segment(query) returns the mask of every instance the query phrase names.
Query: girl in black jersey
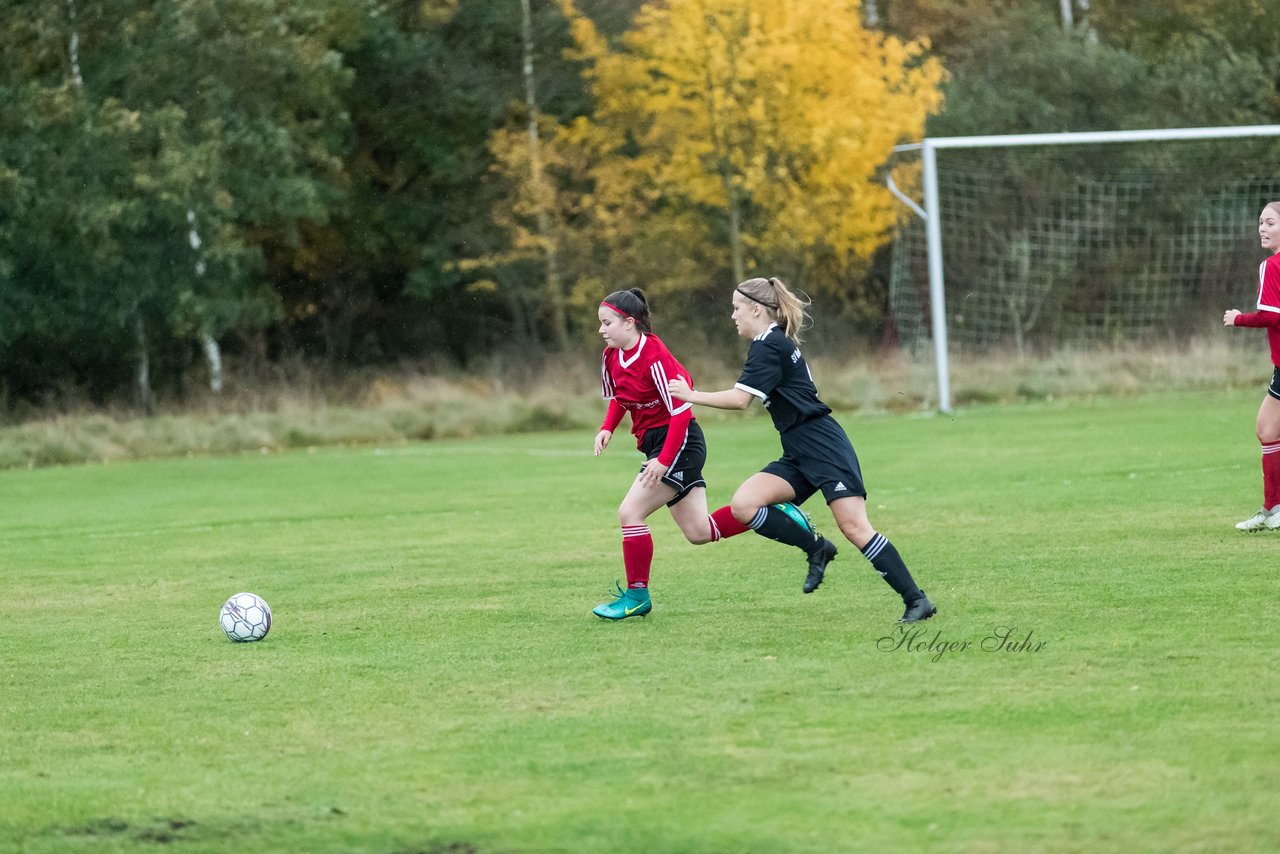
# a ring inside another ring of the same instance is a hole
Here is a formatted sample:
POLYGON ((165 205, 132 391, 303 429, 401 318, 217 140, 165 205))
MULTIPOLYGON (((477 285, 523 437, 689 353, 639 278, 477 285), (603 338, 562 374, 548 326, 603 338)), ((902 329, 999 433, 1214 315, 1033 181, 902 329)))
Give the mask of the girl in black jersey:
MULTIPOLYGON (((807 318, 804 301, 777 278, 751 278, 734 288, 732 318, 740 335, 752 341, 741 375, 733 388, 712 392, 693 391, 683 377, 669 380, 669 393, 679 400, 720 409, 746 409, 756 397, 763 402, 779 432, 784 455, 741 484, 730 503, 735 519, 756 528, 774 504, 788 502, 799 505, 821 490, 843 535, 859 549, 886 582, 901 596, 906 607, 900 622, 913 623, 933 617, 937 609, 917 585, 895 547, 871 526, 866 513, 866 494, 856 453, 847 435, 818 396, 810 372, 797 343, 807 318)), ((829 557, 815 562, 811 557, 805 593, 816 589, 835 550, 832 546, 829 557)))

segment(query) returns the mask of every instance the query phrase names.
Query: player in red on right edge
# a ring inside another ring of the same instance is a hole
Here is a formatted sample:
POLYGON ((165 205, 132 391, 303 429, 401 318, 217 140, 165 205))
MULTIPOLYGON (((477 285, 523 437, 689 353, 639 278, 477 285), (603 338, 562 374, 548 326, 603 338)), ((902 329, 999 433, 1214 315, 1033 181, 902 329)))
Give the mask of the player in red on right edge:
POLYGON ((1235 309, 1226 310, 1223 318, 1224 326, 1257 327, 1266 328, 1274 371, 1267 393, 1263 398, 1256 419, 1256 435, 1261 445, 1263 480, 1263 502, 1261 508, 1250 517, 1236 524, 1238 530, 1249 532, 1280 528, 1280 201, 1273 201, 1266 205, 1259 217, 1259 235, 1261 247, 1273 253, 1259 266, 1257 310, 1250 313, 1243 313, 1235 309))

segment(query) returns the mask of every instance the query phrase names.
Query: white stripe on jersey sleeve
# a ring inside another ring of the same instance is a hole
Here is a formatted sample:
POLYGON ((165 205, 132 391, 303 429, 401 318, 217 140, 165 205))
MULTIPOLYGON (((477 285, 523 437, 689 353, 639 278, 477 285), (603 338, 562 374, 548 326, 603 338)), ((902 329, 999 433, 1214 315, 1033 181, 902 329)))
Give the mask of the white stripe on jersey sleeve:
POLYGON ((651 366, 651 374, 660 397, 668 411, 672 415, 679 414, 692 406, 690 403, 676 400, 670 396, 667 386, 668 381, 664 366, 659 362, 654 362, 651 366), (677 409, 674 405, 677 401, 681 404, 677 409))
POLYGON ((608 400, 614 399, 616 392, 610 375, 607 366, 607 361, 608 351, 606 350, 602 356, 601 375, 601 386, 603 399, 608 400))
POLYGON ((1265 260, 1260 264, 1259 271, 1259 283, 1257 309, 1260 311, 1265 311, 1280 312, 1280 308, 1262 303, 1262 298, 1265 287, 1266 270, 1267 262, 1265 260))
POLYGON ((767 396, 765 393, 741 383, 735 383, 734 388, 738 389, 758 398, 762 401, 766 400, 767 396))

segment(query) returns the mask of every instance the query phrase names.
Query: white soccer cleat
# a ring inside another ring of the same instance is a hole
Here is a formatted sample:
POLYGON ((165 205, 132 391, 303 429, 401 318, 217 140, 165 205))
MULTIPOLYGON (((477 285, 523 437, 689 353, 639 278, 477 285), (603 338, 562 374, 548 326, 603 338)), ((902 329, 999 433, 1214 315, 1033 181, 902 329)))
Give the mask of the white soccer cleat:
POLYGON ((1254 514, 1247 519, 1236 524, 1235 529, 1246 532, 1250 532, 1280 528, 1280 506, 1269 511, 1265 508, 1261 508, 1254 514))

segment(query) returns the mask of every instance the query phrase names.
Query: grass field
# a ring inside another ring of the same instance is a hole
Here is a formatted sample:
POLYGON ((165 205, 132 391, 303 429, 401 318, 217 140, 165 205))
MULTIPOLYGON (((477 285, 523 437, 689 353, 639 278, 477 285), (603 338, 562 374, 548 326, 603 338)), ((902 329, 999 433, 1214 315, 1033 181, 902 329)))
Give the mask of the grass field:
MULTIPOLYGON (((602 459, 590 457, 591 432, 0 472, 0 569, 6 603, 0 625, 0 851, 124 851, 475 852, 1273 851, 1280 849, 1280 696, 1275 663, 1280 641, 1280 534, 1238 535, 1231 526, 1260 503, 1259 464, 1252 426, 1258 395, 1254 390, 969 409, 952 416, 843 417, 863 458, 873 522, 896 543, 941 614, 914 637, 894 628, 902 605, 847 544, 817 594, 802 596, 799 556, 752 534, 701 548, 685 543, 665 513, 654 515, 653 616, 609 625, 589 615, 621 572, 615 509, 638 461, 622 436, 602 459), (231 645, 215 625, 220 602, 243 588, 261 594, 276 612, 272 634, 259 644, 231 645)), ((763 417, 707 418, 712 506, 776 452, 776 435, 763 417)))

